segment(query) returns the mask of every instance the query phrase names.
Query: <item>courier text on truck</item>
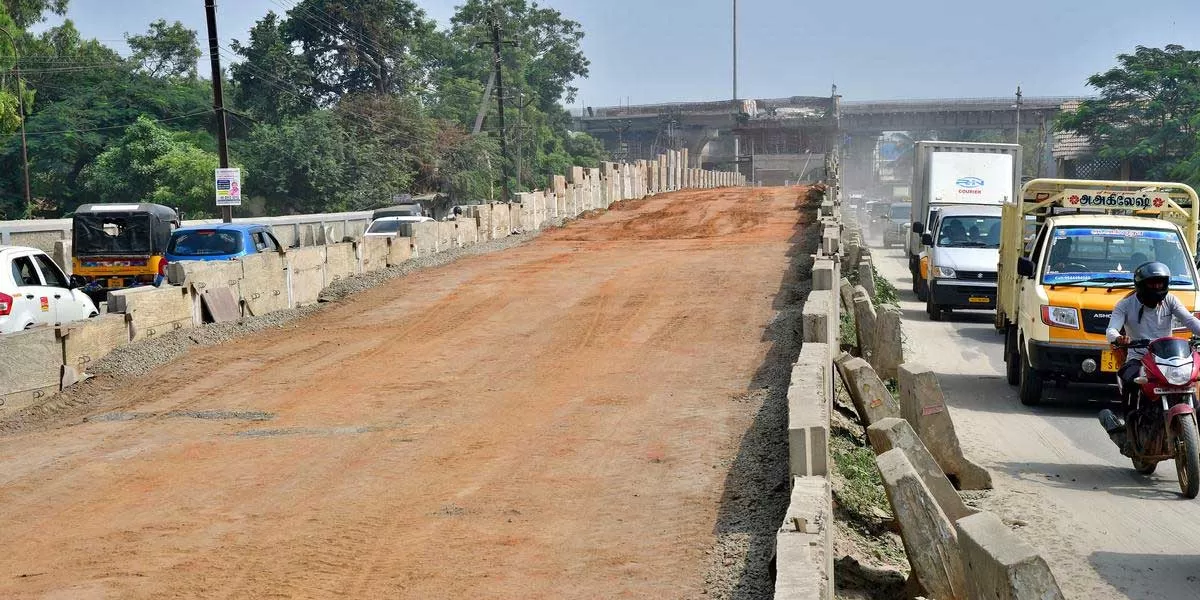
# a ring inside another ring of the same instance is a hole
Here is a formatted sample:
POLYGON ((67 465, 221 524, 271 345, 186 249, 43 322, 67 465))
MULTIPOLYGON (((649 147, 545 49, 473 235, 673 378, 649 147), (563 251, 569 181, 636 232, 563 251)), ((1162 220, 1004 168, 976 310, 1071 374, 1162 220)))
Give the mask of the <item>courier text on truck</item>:
POLYGON ((1002 214, 996 325, 1004 334, 1007 382, 1019 386, 1020 401, 1029 406, 1040 403, 1045 382, 1111 383, 1119 366, 1105 335, 1113 307, 1133 290, 1133 272, 1139 265, 1152 261, 1165 264, 1171 270, 1170 291, 1192 312, 1200 311, 1195 256, 1200 203, 1193 188, 1178 183, 1036 179, 1025 184, 1016 202, 1005 203, 1002 214))

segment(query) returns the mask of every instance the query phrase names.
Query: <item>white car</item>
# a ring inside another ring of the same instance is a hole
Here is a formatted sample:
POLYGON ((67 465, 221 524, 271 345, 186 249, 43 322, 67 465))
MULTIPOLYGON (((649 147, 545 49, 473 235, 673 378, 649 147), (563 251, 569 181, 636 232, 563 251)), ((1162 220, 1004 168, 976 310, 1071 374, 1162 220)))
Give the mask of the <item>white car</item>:
POLYGON ((36 248, 0 245, 0 333, 10 333, 38 326, 52 326, 85 319, 98 315, 98 310, 93 301, 82 291, 72 288, 70 280, 46 253, 36 248))
MULTIPOLYGON (((425 216, 415 216, 408 216, 381 217, 373 220, 364 233, 365 237, 394 237, 400 234, 405 224, 423 222, 431 222, 435 220, 425 216)), ((403 233, 407 236, 407 230, 403 233)))

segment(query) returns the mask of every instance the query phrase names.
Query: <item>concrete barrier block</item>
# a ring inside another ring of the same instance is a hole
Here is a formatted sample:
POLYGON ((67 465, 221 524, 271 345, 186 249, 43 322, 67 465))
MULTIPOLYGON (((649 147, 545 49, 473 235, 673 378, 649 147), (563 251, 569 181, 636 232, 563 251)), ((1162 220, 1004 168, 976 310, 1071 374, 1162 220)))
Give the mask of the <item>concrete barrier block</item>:
POLYGON ((416 255, 419 256, 425 256, 436 253, 438 250, 440 224, 436 222, 421 222, 411 224, 411 235, 416 255))
POLYGON ((325 269, 327 258, 325 245, 312 247, 292 249, 286 255, 290 280, 291 298, 295 306, 303 306, 317 303, 319 295, 325 286, 325 269))
POLYGON ((831 258, 817 258, 814 262, 812 273, 812 282, 813 290, 835 290, 834 284, 837 281, 834 276, 835 270, 834 268, 835 261, 831 258))
POLYGON ((854 313, 854 304, 853 300, 854 288, 847 278, 841 278, 839 282, 839 293, 841 297, 842 305, 843 309, 850 313, 854 313))
POLYGON ((457 247, 455 238, 456 234, 453 222, 436 222, 437 230, 437 243, 436 250, 439 252, 457 247))
MULTIPOLYGON (((324 287, 329 287, 333 282, 350 277, 355 273, 356 262, 354 246, 350 243, 325 245, 326 253, 326 263, 324 271, 324 287)), ((418 223, 413 225, 422 225, 418 223)))
POLYGON ((72 242, 69 238, 65 240, 55 240, 51 254, 53 261, 68 275, 73 274, 73 263, 72 242))
POLYGON ((822 343, 805 343, 792 370, 789 388, 787 393, 788 421, 789 463, 791 474, 796 476, 827 475, 829 462, 829 423, 833 389, 830 347, 822 343))
POLYGON ((858 266, 859 280, 859 285, 864 288, 872 299, 876 297, 876 291, 875 287, 873 263, 868 256, 859 262, 858 266))
POLYGON ((774 598, 778 600, 832 600, 834 596, 832 531, 833 523, 831 489, 826 477, 794 477, 790 501, 783 524, 776 536, 774 598))
POLYGON ((263 253, 246 256, 242 260, 243 276, 240 288, 240 295, 246 315, 257 316, 289 308, 289 299, 288 280, 284 255, 277 253, 263 253))
POLYGON ((387 258, 390 251, 388 243, 389 238, 376 236, 362 238, 356 245, 360 260, 361 266, 361 271, 365 273, 380 270, 387 267, 387 258))
POLYGON ((475 245, 479 242, 479 229, 474 219, 460 219, 455 222, 457 233, 457 237, 461 246, 465 247, 475 245))
POLYGON ((132 342, 157 337, 172 331, 194 327, 193 311, 194 301, 190 290, 185 287, 168 286, 157 288, 147 286, 110 292, 108 296, 110 312, 124 312, 130 327, 130 335, 132 342))
POLYGON ((869 441, 877 455, 897 448, 901 449, 916 470, 942 510, 952 522, 978 512, 967 507, 938 464, 907 421, 897 418, 885 418, 871 425, 867 430, 869 441))
POLYGON ((992 489, 993 485, 990 472, 964 457, 956 432, 953 421, 935 373, 925 366, 914 363, 907 363, 899 366, 897 381, 900 394, 901 416, 911 425, 944 472, 959 489, 968 490, 992 489))
POLYGON ((243 271, 240 261, 188 261, 168 264, 167 274, 169 283, 173 285, 179 285, 190 286, 199 292, 211 287, 229 287, 237 291, 243 271))
POLYGON ((850 358, 837 364, 855 407, 863 423, 867 427, 886 418, 902 418, 902 413, 898 403, 869 364, 861 358, 850 358))
POLYGON ((90 364, 102 358, 120 346, 130 343, 131 336, 129 326, 123 314, 103 314, 94 318, 71 323, 59 330, 63 343, 63 363, 74 368, 80 372, 84 372, 90 364))
POLYGON ((1033 548, 1015 536, 995 514, 982 512, 957 520, 955 524, 968 586, 968 597, 974 600, 1063 600, 1064 596, 1046 562, 1033 548))
POLYGON ((883 306, 877 311, 875 328, 874 343, 870 361, 883 380, 896 379, 899 366, 903 363, 903 332, 901 326, 901 317, 902 313, 899 307, 893 306, 883 306))
POLYGON ((407 237, 391 237, 389 241, 387 261, 387 266, 391 267, 399 265, 413 258, 414 252, 411 238, 407 237))
POLYGON ((827 290, 818 290, 814 289, 809 294, 802 309, 802 330, 804 342, 833 343, 836 335, 836 330, 830 317, 834 310, 832 293, 827 290))
POLYGON ((63 366, 63 345, 55 329, 50 327, 39 327, 33 329, 7 334, 0 336, 0 410, 0 414, 21 409, 44 397, 51 395, 60 389, 63 366))
POLYGON ((877 333, 877 314, 869 293, 861 286, 856 286, 853 298, 853 307, 855 319, 857 342, 861 355, 869 359, 875 354, 876 348, 875 334, 877 333))
POLYGON ((965 576, 955 528, 943 512, 915 469, 902 450, 898 448, 879 455, 876 459, 886 493, 900 527, 900 533, 913 573, 928 597, 943 600, 963 600, 967 598, 965 576))

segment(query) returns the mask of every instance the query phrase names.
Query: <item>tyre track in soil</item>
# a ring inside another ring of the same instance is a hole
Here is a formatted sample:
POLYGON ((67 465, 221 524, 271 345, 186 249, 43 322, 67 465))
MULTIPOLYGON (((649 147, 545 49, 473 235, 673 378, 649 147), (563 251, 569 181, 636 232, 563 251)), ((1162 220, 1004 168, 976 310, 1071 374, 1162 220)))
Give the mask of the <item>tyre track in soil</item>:
POLYGON ((1 597, 398 597, 746 597, 763 592, 762 575, 748 576, 745 555, 711 575, 711 555, 732 523, 729 503, 743 477, 728 471, 743 461, 764 405, 746 392, 762 386, 764 363, 779 359, 772 332, 798 235, 797 189, 735 189, 675 193, 620 205, 608 213, 577 221, 517 248, 414 273, 283 327, 191 352, 145 377, 114 380, 96 403, 145 418, 95 419, 0 437, 0 458, 8 467, 0 483, 1 597), (262 415, 269 420, 188 418, 186 411, 262 415))

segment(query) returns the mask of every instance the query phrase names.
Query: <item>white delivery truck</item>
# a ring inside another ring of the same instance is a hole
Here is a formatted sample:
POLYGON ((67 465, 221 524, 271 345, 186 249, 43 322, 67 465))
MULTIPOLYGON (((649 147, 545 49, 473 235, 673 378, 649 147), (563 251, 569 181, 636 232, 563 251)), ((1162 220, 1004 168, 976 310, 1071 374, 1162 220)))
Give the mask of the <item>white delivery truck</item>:
MULTIPOLYGON (((1015 197, 1020 188, 1021 147, 1016 144, 1005 144, 935 141, 921 141, 916 143, 914 151, 914 171, 912 185, 912 226, 905 245, 914 291, 923 300, 927 300, 930 277, 925 234, 932 232, 937 223, 938 212, 942 207, 954 205, 984 205, 999 206, 1015 197)), ((990 271, 992 281, 996 280, 994 264, 990 271)))

